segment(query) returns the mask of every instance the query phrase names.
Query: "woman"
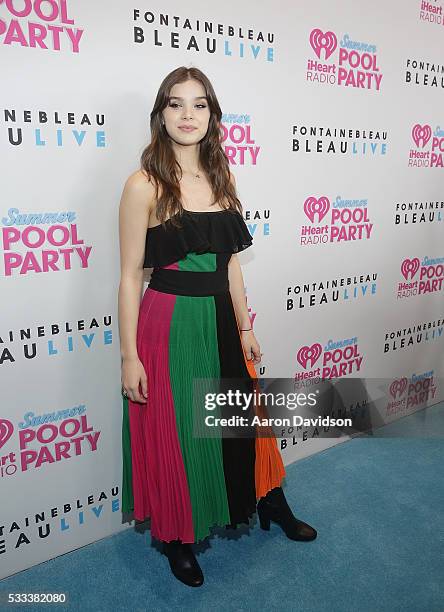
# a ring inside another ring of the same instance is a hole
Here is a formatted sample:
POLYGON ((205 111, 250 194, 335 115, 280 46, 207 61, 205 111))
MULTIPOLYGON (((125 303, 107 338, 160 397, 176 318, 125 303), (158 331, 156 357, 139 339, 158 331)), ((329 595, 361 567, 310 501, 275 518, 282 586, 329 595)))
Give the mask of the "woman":
POLYGON ((254 364, 260 362, 260 348, 251 327, 240 266, 236 253, 251 245, 252 240, 241 214, 242 209, 221 143, 220 123, 222 114, 213 88, 207 77, 199 69, 181 67, 170 73, 161 84, 151 115, 151 144, 143 151, 140 170, 131 175, 125 183, 120 206, 120 234, 121 278, 119 290, 119 319, 122 365, 123 419, 123 512, 133 511, 137 520, 151 519, 151 535, 162 542, 173 574, 186 585, 197 586, 203 584, 203 574, 190 545, 208 536, 212 526, 236 527, 240 523, 247 523, 257 509, 262 529, 269 529, 270 519, 279 522, 289 538, 301 540, 315 539, 316 531, 293 516, 280 487, 285 471, 274 437, 196 437, 192 432, 193 382, 194 378, 240 378, 251 382, 256 379, 254 364), (142 298, 143 267, 154 267, 149 285, 142 298))

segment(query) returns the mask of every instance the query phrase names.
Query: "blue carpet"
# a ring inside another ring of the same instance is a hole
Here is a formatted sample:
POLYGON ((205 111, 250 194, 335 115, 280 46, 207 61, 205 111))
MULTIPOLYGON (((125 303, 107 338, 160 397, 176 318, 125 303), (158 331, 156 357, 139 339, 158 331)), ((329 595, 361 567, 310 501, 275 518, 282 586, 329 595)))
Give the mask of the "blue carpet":
MULTIPOLYGON (((205 576, 204 586, 193 589, 182 584, 171 575, 166 558, 160 554, 147 529, 138 532, 133 528, 39 565, 0 581, 0 590, 19 592, 69 592, 70 606, 37 606, 39 610, 79 610, 110 611, 181 610, 252 611, 259 607, 269 610, 300 610, 304 612, 443 612, 444 548, 442 524, 444 503, 443 469, 444 459, 444 403, 397 421, 372 437, 356 438, 287 466, 286 496, 296 516, 317 527, 318 537, 314 542, 292 542, 273 522, 270 532, 261 531, 255 517, 251 530, 246 526, 237 533, 215 530, 213 536, 195 549, 205 576)), ((30 606, 14 606, 3 609, 30 611, 30 606)))

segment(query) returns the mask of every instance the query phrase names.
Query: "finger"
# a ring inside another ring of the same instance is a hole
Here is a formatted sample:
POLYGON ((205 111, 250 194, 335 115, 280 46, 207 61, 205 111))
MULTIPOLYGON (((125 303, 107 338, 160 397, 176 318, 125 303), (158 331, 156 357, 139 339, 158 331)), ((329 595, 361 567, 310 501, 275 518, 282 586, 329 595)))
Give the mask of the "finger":
POLYGON ((136 395, 141 403, 146 403, 147 399, 145 395, 144 394, 142 384, 142 376, 141 378, 138 387, 136 391, 136 395))
POLYGON ((144 403, 146 400, 140 394, 138 389, 134 388, 128 388, 127 390, 129 398, 134 402, 140 403, 144 403))
POLYGON ((133 402, 140 403, 146 403, 146 398, 145 398, 140 394, 138 390, 133 390, 131 393, 131 398, 133 402))
POLYGON ((146 397, 143 396, 143 389, 141 393, 141 386, 142 388, 141 381, 140 381, 138 386, 136 390, 135 388, 135 393, 136 401, 138 402, 145 403, 146 401, 146 397))
POLYGON ((261 361, 260 360, 260 348, 258 347, 253 347, 252 349, 254 356, 255 362, 261 361))
POLYGON ((142 377, 141 382, 142 393, 145 398, 146 398, 148 394, 148 390, 147 379, 146 377, 142 377))

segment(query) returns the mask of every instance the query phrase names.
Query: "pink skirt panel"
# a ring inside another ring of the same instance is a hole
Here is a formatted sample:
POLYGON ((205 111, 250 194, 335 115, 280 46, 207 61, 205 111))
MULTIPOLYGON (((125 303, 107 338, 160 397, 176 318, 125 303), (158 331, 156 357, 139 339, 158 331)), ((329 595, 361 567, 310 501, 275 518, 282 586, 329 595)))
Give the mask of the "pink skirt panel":
POLYGON ((151 517, 151 534, 156 539, 166 541, 180 538, 184 542, 194 542, 194 533, 191 503, 184 464, 177 432, 176 421, 169 371, 169 342, 170 324, 175 304, 176 296, 147 288, 140 305, 137 338, 138 355, 144 366, 148 382, 148 399, 145 405, 128 400, 133 473, 134 517, 141 521, 151 517), (151 393, 150 382, 155 374, 156 380, 151 393))

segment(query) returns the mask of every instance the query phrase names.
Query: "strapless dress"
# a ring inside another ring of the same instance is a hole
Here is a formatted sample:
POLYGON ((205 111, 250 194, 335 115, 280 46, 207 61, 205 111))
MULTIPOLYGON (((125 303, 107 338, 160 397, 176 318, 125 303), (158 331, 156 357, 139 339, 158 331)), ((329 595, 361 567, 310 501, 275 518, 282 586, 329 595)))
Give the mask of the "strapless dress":
POLYGON ((170 221, 147 230, 144 267, 153 268, 151 278, 141 301, 137 329, 137 350, 148 379, 148 400, 142 405, 123 397, 122 444, 123 469, 122 486, 122 512, 134 514, 136 520, 143 521, 150 517, 151 536, 164 541, 198 542, 209 535, 213 526, 235 527, 241 523, 247 524, 256 510, 256 500, 281 483, 285 471, 275 437, 198 437, 193 434, 193 380, 197 378, 258 380, 254 366, 245 356, 229 288, 228 265, 231 256, 251 246, 253 240, 239 211, 224 210, 215 212, 184 211, 179 229, 170 221))

